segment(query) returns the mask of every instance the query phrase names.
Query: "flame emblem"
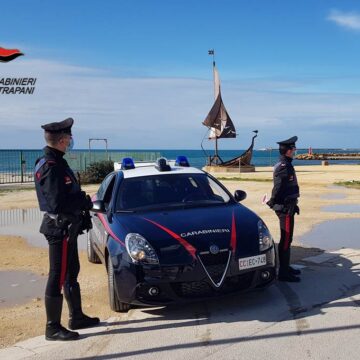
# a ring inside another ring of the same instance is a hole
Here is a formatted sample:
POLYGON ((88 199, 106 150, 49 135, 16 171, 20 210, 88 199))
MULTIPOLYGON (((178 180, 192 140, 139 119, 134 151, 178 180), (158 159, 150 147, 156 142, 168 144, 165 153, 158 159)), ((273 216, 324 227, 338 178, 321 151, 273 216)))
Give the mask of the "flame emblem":
POLYGON ((17 49, 7 49, 0 47, 0 62, 8 62, 13 60, 20 56, 21 56, 25 55, 20 51, 17 49))

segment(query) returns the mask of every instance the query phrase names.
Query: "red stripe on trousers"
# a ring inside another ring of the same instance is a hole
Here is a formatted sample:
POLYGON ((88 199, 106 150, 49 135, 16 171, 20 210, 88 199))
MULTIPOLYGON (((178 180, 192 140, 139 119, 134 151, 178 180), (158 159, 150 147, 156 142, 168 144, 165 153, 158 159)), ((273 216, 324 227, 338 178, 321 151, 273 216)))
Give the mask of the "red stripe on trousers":
POLYGON ((290 232, 290 215, 286 215, 285 222, 285 235, 284 250, 287 250, 289 248, 290 232))
POLYGON ((64 284, 65 280, 67 265, 67 257, 68 241, 68 237, 65 237, 63 240, 62 253, 61 270, 60 281, 59 285, 60 289, 61 290, 64 284))

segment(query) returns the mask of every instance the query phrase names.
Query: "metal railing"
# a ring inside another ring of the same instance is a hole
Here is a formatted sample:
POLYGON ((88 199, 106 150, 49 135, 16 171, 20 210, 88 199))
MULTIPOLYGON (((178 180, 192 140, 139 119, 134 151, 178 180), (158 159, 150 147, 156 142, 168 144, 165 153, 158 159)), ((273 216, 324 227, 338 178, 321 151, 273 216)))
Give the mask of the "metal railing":
POLYGON ((36 221, 40 221, 43 217, 43 213, 37 208, 31 208, 27 209, 16 209, 0 210, 0 228, 9 226, 18 225, 29 223, 36 221))
POLYGON ((43 152, 40 150, 0 150, 0 184, 9 183, 22 183, 31 182, 34 180, 33 176, 33 171, 35 162, 37 158, 41 156, 43 152))
MULTIPOLYGON (((34 181, 34 176, 33 172, 36 159, 37 159, 43 155, 43 150, 0 150, 0 184, 23 183, 30 183, 34 181)), ((64 156, 71 168, 75 171, 85 171, 88 166, 92 163, 107 160, 114 161, 120 161, 125 157, 131 157, 136 161, 154 161, 161 156, 160 152, 142 151, 111 151, 95 150, 91 151, 85 150, 74 150, 64 156)))

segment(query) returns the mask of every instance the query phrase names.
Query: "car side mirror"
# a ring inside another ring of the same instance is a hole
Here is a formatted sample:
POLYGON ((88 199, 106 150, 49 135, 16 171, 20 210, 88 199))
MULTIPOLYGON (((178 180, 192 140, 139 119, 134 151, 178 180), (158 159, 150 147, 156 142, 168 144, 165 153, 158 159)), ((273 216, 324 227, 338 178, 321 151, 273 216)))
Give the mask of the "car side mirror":
POLYGON ((106 211, 104 201, 100 200, 97 200, 93 201, 93 206, 91 210, 90 211, 98 213, 105 213, 106 211))
POLYGON ((246 199, 247 195, 245 191, 240 190, 236 190, 234 194, 234 197, 237 202, 241 202, 242 200, 246 199))

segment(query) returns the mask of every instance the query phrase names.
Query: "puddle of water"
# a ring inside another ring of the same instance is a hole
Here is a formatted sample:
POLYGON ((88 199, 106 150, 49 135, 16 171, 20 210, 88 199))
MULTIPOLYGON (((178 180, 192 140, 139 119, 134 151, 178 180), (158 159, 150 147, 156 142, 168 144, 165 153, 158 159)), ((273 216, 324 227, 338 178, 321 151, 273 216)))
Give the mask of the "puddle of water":
POLYGON ((312 231, 302 236, 299 240, 304 245, 316 247, 326 250, 337 250, 344 247, 349 248, 360 249, 360 219, 337 219, 339 220, 326 221, 315 226, 312 231))
POLYGON ((344 187, 340 185, 337 185, 333 184, 331 185, 327 185, 327 188, 330 189, 334 189, 338 190, 340 189, 344 189, 344 187))
POLYGON ((40 302, 44 295, 47 279, 48 278, 24 271, 0 271, 0 281, 1 285, 0 290, 0 308, 8 307, 23 304, 28 302, 31 300, 40 302))
POLYGON ((346 197, 346 195, 345 194, 337 193, 331 193, 329 194, 325 194, 321 196, 321 199, 331 200, 340 199, 345 199, 346 197))
MULTIPOLYGON (((22 209, 0 210, 0 235, 7 235, 20 236, 26 239, 30 245, 38 247, 47 247, 47 241, 43 235, 39 233, 40 225, 44 214, 37 208, 32 208, 28 209, 22 209)), ((78 245, 79 249, 84 250, 86 249, 86 234, 78 236, 78 245)))
POLYGON ((352 213, 360 213, 360 204, 339 204, 337 205, 331 205, 325 206, 321 208, 321 211, 330 212, 352 213))

